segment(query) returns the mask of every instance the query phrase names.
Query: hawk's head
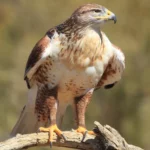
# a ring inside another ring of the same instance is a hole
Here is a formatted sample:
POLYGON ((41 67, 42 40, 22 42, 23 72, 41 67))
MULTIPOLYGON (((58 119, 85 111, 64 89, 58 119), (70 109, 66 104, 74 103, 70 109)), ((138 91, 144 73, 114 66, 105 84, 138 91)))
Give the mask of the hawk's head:
POLYGON ((113 20, 115 24, 117 20, 115 14, 110 11, 106 8, 100 5, 96 4, 87 4, 85 5, 84 5, 80 7, 76 10, 75 11, 72 15, 71 18, 75 20, 75 22, 79 24, 90 25, 99 25, 104 23, 109 20, 113 20))

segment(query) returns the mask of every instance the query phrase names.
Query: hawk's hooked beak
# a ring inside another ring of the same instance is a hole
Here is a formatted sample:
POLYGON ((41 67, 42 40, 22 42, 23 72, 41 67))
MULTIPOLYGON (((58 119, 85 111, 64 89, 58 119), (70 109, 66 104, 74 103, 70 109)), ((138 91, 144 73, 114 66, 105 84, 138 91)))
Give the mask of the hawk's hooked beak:
POLYGON ((115 24, 117 21, 117 19, 115 14, 108 10, 106 12, 106 18, 108 18, 108 20, 113 20, 115 24))
POLYGON ((116 18, 115 14, 108 10, 106 10, 104 14, 96 18, 99 18, 97 19, 108 20, 113 20, 115 24, 117 22, 117 18, 116 18))

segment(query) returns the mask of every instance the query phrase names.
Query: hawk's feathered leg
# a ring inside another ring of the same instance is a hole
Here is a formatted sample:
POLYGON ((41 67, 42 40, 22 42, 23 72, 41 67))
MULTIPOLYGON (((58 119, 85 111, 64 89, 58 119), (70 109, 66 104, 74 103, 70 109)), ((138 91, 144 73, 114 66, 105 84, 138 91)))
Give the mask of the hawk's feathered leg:
POLYGON ((94 89, 92 89, 85 94, 85 95, 78 97, 75 98, 74 104, 75 112, 75 117, 77 118, 75 118, 77 126, 77 130, 76 131, 81 133, 84 134, 87 132, 90 134, 94 134, 94 132, 92 131, 87 131, 86 127, 85 126, 85 115, 86 109, 91 99, 94 89))
POLYGON ((45 128, 46 127, 41 127, 40 126, 39 131, 44 132, 49 132, 49 138, 50 146, 52 146, 53 136, 54 131, 58 136, 65 138, 64 137, 62 134, 62 131, 57 127, 56 120, 57 111, 58 103, 57 96, 58 88, 56 87, 52 89, 49 89, 48 85, 44 85, 46 86, 39 87, 39 90, 37 95, 36 104, 36 112, 38 119, 39 122, 42 122, 49 118, 50 124, 50 126, 45 128))

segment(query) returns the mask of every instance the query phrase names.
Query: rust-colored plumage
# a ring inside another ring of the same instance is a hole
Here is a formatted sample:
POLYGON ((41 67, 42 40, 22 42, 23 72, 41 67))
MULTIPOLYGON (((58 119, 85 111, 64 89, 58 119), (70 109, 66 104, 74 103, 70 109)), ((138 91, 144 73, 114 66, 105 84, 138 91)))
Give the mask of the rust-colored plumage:
MULTIPOLYGON (((47 131, 51 133, 55 132, 62 137, 61 132, 58 128, 61 124, 66 109, 69 104, 72 104, 75 114, 75 121, 78 128, 77 131, 83 133, 86 131, 85 124, 85 116, 86 108, 89 103, 94 90, 102 87, 109 88, 121 79, 122 73, 125 67, 124 62, 124 56, 121 50, 110 42, 106 35, 100 30, 102 24, 110 20, 114 20, 116 23, 116 18, 114 14, 104 7, 96 4, 87 4, 80 7, 63 23, 49 30, 46 34, 34 47, 28 59, 25 71, 25 80, 29 89, 29 94, 28 101, 17 123, 12 132, 12 136, 18 133, 28 133, 36 131, 40 127, 40 131, 47 131)), ((52 142, 52 135, 50 135, 50 142, 52 142)))

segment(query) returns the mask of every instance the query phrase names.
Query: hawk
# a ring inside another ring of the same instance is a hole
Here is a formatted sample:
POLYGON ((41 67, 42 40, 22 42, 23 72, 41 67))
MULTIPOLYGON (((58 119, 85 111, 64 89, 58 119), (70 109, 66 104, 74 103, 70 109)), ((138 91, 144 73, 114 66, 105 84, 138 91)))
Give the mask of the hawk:
POLYGON ((101 30, 102 25, 112 19, 116 23, 116 15, 104 7, 97 4, 87 4, 80 7, 63 23, 47 31, 45 35, 37 43, 33 49, 28 59, 25 71, 24 80, 26 81, 28 89, 28 100, 15 126, 12 131, 11 135, 15 135, 18 133, 29 133, 36 132, 37 130, 50 133, 49 141, 52 145, 53 131, 59 136, 63 137, 62 132, 59 128, 60 128, 67 106, 71 104, 75 115, 75 122, 77 126, 77 131, 83 134, 86 132, 93 135, 93 131, 87 131, 85 124, 85 114, 87 106, 91 99, 93 93, 96 89, 104 87, 108 89, 114 86, 121 78, 125 65, 124 61, 125 57, 121 49, 111 43, 107 36, 101 30))

